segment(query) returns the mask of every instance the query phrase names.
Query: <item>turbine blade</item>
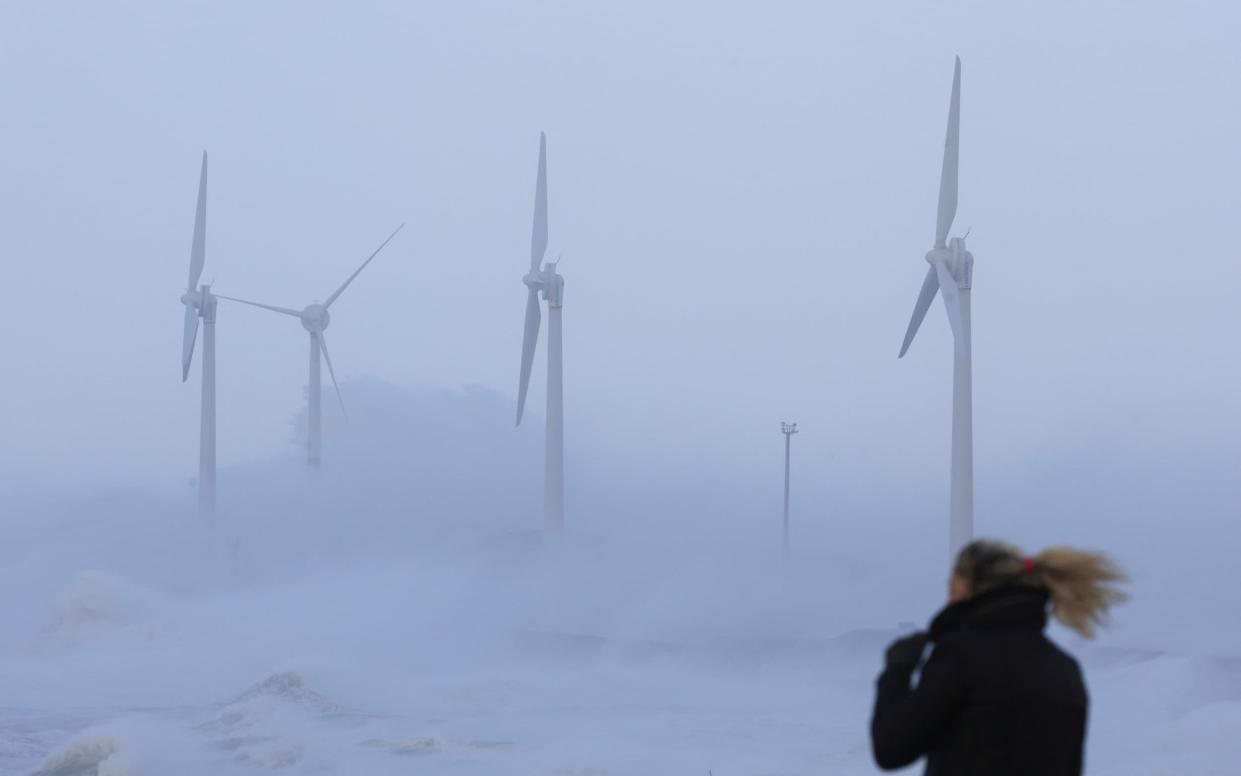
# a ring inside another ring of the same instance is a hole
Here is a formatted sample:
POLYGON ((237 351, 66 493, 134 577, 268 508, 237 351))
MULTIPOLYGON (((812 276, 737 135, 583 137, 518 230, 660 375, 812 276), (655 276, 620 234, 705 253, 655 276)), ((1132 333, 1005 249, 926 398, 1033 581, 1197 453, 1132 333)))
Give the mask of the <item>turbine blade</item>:
POLYGON ((956 57, 947 131, 946 135, 939 197, 936 238, 935 246, 939 248, 946 247, 946 239, 956 214, 958 189, 959 143, 960 79, 960 58, 956 57))
POLYGON ((335 292, 331 294, 323 305, 325 309, 329 308, 332 304, 345 290, 361 272, 396 235, 404 227, 405 223, 403 221, 362 264, 353 274, 348 277, 345 281, 335 292))
POLYGON ((536 186, 534 216, 532 232, 531 271, 537 271, 541 264, 547 248, 548 238, 547 192, 546 169, 546 141, 544 133, 540 133, 540 147, 536 186))
POLYGON ((347 420, 348 416, 342 396, 326 344, 324 334, 320 331, 319 336, 320 348, 329 371, 342 413, 347 420))
POLYGON ((945 261, 939 260, 934 263, 934 269, 938 277, 938 284, 943 298, 955 341, 959 343, 963 330, 959 290, 957 283, 945 261))
POLYGON ((538 335, 541 317, 540 304, 537 290, 530 287, 527 301, 520 374, 516 425, 520 425, 523 416, 524 408, 538 335))
POLYGON ((929 267, 926 275, 905 335, 898 358, 904 356, 913 340, 933 300, 939 284, 935 267, 929 267))
POLYGON ((187 380, 190 369, 194 347, 199 326, 199 317, 197 307, 190 303, 185 303, 185 309, 183 339, 183 356, 182 360, 183 370, 183 383, 187 380))
POLYGON ((217 298, 224 299, 277 312, 295 317, 301 318, 302 312, 294 309, 270 305, 228 296, 216 294, 211 294, 217 298))
POLYGON ((208 163, 207 153, 204 149, 202 160, 190 261, 188 288, 189 292, 195 290, 204 267, 205 259, 206 200, 208 163))

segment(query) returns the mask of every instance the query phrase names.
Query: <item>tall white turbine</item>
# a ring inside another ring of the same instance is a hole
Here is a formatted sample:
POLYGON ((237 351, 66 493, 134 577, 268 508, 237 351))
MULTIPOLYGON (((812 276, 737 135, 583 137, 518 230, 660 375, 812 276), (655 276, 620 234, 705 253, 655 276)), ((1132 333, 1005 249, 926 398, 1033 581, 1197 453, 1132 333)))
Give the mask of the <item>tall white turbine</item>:
POLYGON ((343 413, 345 408, 323 333, 330 323, 329 309, 352 282, 406 224, 402 223, 323 303, 315 302, 300 310, 260 303, 222 295, 216 295, 222 299, 242 303, 298 318, 309 335, 308 428, 307 437, 307 459, 309 466, 317 468, 321 463, 321 360, 326 362, 343 413))
POLYGON ((214 515, 216 500, 215 335, 216 297, 211 293, 209 284, 198 285, 205 263, 205 244, 208 156, 205 150, 202 156, 200 179, 190 257, 189 277, 186 291, 181 298, 184 307, 183 352, 182 356, 183 382, 188 380, 200 319, 203 327, 202 380, 200 418, 200 445, 198 487, 198 502, 200 515, 208 519, 214 515))
POLYGON ((955 343, 950 504, 950 549, 954 556, 973 536, 972 380, 971 365, 971 292, 974 258, 966 249, 964 238, 946 239, 957 210, 959 145, 960 60, 958 56, 955 63, 939 196, 935 245, 925 256, 929 266, 899 354, 904 357, 938 289, 943 298, 955 343))
POLYGON ((557 270, 557 262, 543 263, 548 241, 546 158, 546 136, 541 132, 532 236, 530 271, 522 279, 528 290, 520 374, 516 423, 521 424, 541 319, 539 296, 540 292, 549 308, 547 408, 545 452, 545 482, 544 505, 545 531, 558 532, 564 525, 562 331, 561 322, 564 282, 557 270))

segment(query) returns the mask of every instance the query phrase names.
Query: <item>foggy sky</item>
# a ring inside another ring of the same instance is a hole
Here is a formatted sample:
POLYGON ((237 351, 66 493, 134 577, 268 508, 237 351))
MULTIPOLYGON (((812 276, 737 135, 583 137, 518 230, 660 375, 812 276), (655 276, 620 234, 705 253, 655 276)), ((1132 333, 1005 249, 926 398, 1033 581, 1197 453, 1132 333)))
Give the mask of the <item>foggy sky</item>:
MULTIPOLYGON (((779 420, 799 420, 798 469, 821 491, 846 483, 898 483, 936 510, 946 503, 951 383, 951 335, 938 302, 905 360, 895 358, 931 245, 953 54, 963 57, 960 202, 955 228, 974 252, 975 438, 981 515, 1004 501, 999 485, 1045 473, 1061 487, 1098 469, 1177 473, 1176 490, 1210 499, 1241 466, 1236 231, 1241 173, 1241 102, 1235 98, 1241 14, 1232 3, 938 4, 691 4, 453 3, 253 4, 6 4, 0 8, 0 259, 7 271, 0 315, 0 482, 183 481, 196 471, 199 371, 179 382, 180 326, 200 151, 211 153, 206 272, 217 291, 295 308, 327 296, 400 221, 410 224, 335 305, 328 337, 338 374, 416 386, 482 386, 515 395, 538 134, 548 132, 551 257, 564 253, 567 448, 603 449, 650 467, 691 466, 761 478, 779 469, 779 420), (1201 469, 1205 490, 1183 474, 1201 469)), ((306 338, 297 321, 221 302, 218 319, 220 463, 255 461, 289 449, 306 379, 306 338)), ((541 417, 546 367, 540 346, 528 405, 541 417)))

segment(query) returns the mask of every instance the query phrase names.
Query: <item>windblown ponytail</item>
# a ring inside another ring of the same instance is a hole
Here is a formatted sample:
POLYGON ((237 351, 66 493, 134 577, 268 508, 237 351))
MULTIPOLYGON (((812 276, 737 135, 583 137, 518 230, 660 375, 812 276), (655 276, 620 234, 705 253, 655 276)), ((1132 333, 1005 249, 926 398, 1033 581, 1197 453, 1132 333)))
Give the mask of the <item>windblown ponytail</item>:
POLYGON ((1010 585, 1046 588, 1050 594, 1052 613, 1060 622, 1087 638, 1094 638, 1097 627, 1106 625, 1112 607, 1126 600, 1127 596, 1120 586, 1128 577, 1107 555, 1064 547, 1050 548, 1033 557, 1024 556, 1017 548, 1000 542, 976 540, 961 550, 954 571, 970 583, 975 594, 1010 585))

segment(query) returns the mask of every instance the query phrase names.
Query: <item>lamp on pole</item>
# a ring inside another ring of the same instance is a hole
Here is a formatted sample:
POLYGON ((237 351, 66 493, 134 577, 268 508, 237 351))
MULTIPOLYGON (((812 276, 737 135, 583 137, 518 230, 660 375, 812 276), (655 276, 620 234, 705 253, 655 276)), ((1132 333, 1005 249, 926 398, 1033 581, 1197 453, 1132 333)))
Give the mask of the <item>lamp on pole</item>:
POLYGON ((789 550, 789 514, 790 492, 790 444, 792 435, 798 433, 797 424, 793 423, 781 422, 781 431, 785 438, 784 498, 783 521, 783 548, 786 555, 789 550))

